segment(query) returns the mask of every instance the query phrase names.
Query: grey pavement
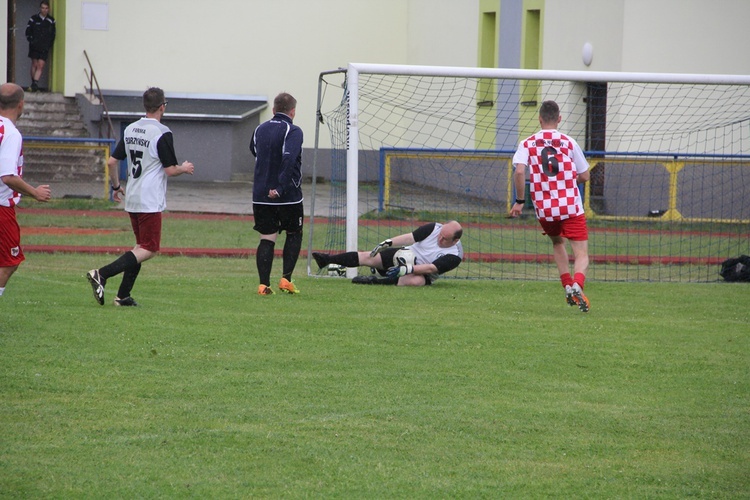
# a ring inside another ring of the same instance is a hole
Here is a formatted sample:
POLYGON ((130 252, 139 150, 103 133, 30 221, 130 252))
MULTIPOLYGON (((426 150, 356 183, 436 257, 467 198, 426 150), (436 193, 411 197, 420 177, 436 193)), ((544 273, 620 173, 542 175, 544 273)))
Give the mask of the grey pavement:
MULTIPOLYGON (((249 181, 211 182, 168 180, 167 197, 167 211, 176 212, 217 213, 239 215, 252 215, 252 189, 253 183, 249 181)), ((331 184, 326 181, 318 182, 313 190, 312 180, 308 179, 302 185, 305 215, 310 216, 313 210, 316 217, 329 217, 331 208, 331 184)), ((32 184, 49 184, 54 197, 102 198, 108 195, 107 191, 108 187, 104 180, 96 183, 85 183, 70 181, 39 182, 35 180, 32 184)), ((376 201, 374 192, 360 192, 360 214, 365 213, 376 201)))
MULTIPOLYGON (((252 181, 215 182, 183 181, 173 179, 168 181, 167 196, 167 210, 171 212, 183 212, 246 215, 252 215, 252 181)), ((391 188, 392 206, 418 210, 445 210, 448 205, 453 211, 471 213, 482 213, 487 212, 500 213, 505 209, 494 202, 452 194, 435 196, 434 190, 399 185, 391 188)), ((302 185, 305 216, 330 217, 332 208, 332 200, 338 204, 338 215, 343 215, 341 204, 345 203, 344 194, 338 193, 342 198, 333 200, 330 181, 320 181, 313 187, 311 180, 307 179, 302 185)), ((107 196, 107 186, 104 181, 97 183, 49 182, 54 197, 90 197, 99 198, 107 196)), ((378 207, 378 191, 374 189, 363 189, 358 192, 359 216, 378 207)))
MULTIPOLYGON (((252 214, 252 182, 237 181, 233 182, 189 182, 169 181, 167 192, 167 210, 173 212, 219 213, 223 214, 246 215, 252 214)), ((315 188, 314 215, 324 217, 330 214, 330 185, 326 183, 318 183, 315 188)), ((303 186, 305 216, 310 216, 313 208, 313 185, 307 181, 303 186)))
POLYGON ((248 182, 189 182, 169 181, 167 191, 167 211, 179 212, 221 213, 247 215, 252 214, 252 183, 248 182))
MULTIPOLYGON (((246 215, 252 214, 252 182, 243 181, 225 182, 180 182, 172 181, 168 184, 167 197, 167 210, 174 212, 189 212, 235 214, 246 215)), ((488 210, 503 211, 504 207, 496 206, 486 200, 472 200, 460 195, 449 195, 435 196, 432 190, 416 188, 406 189, 402 186, 392 188, 391 193, 394 199, 397 195, 406 203, 421 210, 446 210, 447 203, 453 210, 471 213, 481 213, 488 210)), ((309 180, 302 185, 303 192, 305 216, 310 216, 314 209, 314 217, 330 217, 332 207, 331 184, 325 181, 317 183, 313 191, 313 184, 309 180)), ((358 214, 362 215, 378 206, 378 191, 371 189, 361 189, 358 194, 358 214)), ((336 200, 340 205, 345 200, 336 200)), ((340 206, 338 215, 343 215, 340 206)))

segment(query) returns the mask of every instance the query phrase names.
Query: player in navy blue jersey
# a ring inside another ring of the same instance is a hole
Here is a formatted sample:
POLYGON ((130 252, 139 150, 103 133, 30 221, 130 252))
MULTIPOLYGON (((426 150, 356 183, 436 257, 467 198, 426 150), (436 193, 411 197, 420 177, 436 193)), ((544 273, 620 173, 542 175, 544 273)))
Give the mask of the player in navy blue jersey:
POLYGON ((144 92, 143 100, 146 116, 128 126, 108 161, 109 173, 115 200, 119 202, 125 194, 125 209, 129 214, 136 241, 135 247, 104 267, 88 271, 87 277, 92 287, 95 298, 100 305, 104 305, 104 288, 108 279, 123 272, 123 278, 114 304, 118 306, 137 306, 130 294, 141 268, 141 263, 155 256, 160 249, 162 222, 162 213, 166 208, 167 177, 194 173, 194 165, 188 161, 178 164, 174 149, 172 131, 161 122, 168 102, 162 89, 153 87, 144 92), (128 180, 125 188, 119 181, 119 162, 127 158, 128 180))
POLYGON ((254 229, 261 235, 256 254, 256 262, 259 278, 258 295, 270 295, 275 292, 269 287, 277 235, 284 230, 286 237, 283 252, 283 263, 282 276, 278 284, 280 291, 295 294, 300 292, 292 281, 292 274, 299 256, 302 241, 303 217, 303 195, 301 187, 301 176, 303 131, 292 123, 296 113, 296 99, 288 93, 281 93, 274 99, 273 118, 257 127, 251 139, 250 150, 256 160, 254 174, 253 197, 254 229))

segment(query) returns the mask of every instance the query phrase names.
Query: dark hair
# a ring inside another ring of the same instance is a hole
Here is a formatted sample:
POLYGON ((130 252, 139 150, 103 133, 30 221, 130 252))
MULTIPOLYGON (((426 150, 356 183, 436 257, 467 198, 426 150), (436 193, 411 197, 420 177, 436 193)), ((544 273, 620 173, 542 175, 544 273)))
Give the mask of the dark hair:
POLYGON ((14 85, 2 86, 4 87, 0 93, 0 109, 6 110, 15 108, 24 98, 24 91, 20 86, 13 84, 14 85))
POLYGON ((40 8, 43 5, 47 5, 45 6, 50 7, 49 1, 47 0, 42 0, 40 3, 40 8))
POLYGON ((296 108, 297 101, 294 97, 287 93, 281 93, 275 97, 274 102, 274 110, 281 113, 288 114, 291 110, 296 108))
POLYGON ((152 87, 144 92, 143 97, 143 105, 147 113, 153 113, 157 111, 161 105, 165 103, 165 95, 163 90, 157 87, 152 87))
POLYGON ((543 102, 540 108, 539 115, 541 119, 544 123, 557 122, 559 115, 559 107, 555 101, 551 100, 548 100, 543 102))

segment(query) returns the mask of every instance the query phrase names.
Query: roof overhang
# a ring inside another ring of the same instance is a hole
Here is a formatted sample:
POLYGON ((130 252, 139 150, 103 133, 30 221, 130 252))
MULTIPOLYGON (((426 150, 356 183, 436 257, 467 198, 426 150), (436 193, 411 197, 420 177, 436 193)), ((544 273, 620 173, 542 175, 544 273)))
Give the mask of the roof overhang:
MULTIPOLYGON (((268 107, 268 99, 263 96, 253 96, 218 94, 192 94, 166 93, 168 104, 164 117, 165 120, 231 121, 242 121, 260 113, 268 107)), ((141 92, 106 90, 102 91, 110 119, 137 119, 144 116, 144 111, 141 92)))

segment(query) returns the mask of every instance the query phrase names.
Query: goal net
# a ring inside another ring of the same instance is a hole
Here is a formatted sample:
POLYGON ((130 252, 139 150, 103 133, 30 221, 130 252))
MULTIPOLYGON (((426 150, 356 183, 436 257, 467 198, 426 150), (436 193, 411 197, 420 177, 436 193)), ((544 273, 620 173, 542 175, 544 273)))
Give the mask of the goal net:
MULTIPOLYGON (((721 75, 681 75, 427 67, 352 64, 345 70, 322 73, 319 82, 318 124, 313 171, 314 189, 330 189, 329 217, 310 221, 309 251, 335 252, 370 249, 387 237, 409 232, 425 222, 457 220, 464 226, 465 262, 448 277, 469 278, 558 280, 549 239, 543 235, 529 204, 521 218, 507 217, 514 198, 531 198, 513 190, 511 159, 519 141, 538 131, 538 110, 542 100, 556 100, 562 112, 560 130, 578 140, 591 166, 591 181, 581 185, 589 228, 590 280, 651 281, 716 281, 723 260, 750 252, 750 78, 721 75)), ((318 269, 307 259, 311 275, 318 269)))

